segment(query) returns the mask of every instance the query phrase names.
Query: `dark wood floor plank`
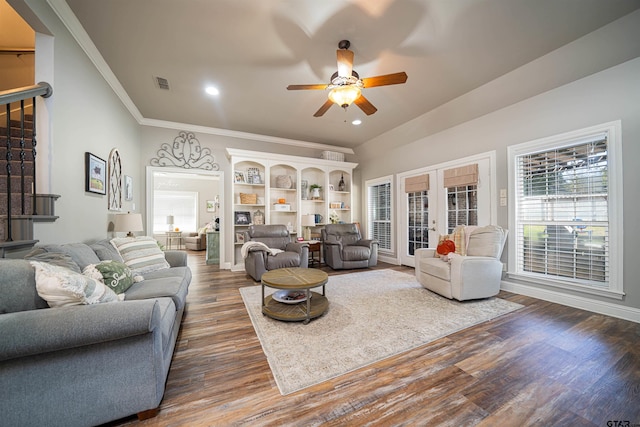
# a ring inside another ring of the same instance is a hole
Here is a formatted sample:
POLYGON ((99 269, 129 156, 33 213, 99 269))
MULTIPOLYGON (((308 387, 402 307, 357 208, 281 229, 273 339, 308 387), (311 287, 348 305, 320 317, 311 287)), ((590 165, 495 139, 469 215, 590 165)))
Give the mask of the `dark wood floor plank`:
MULTIPOLYGON (((133 417, 113 422, 112 426, 366 426, 474 426, 538 426, 603 426, 611 419, 640 423, 640 325, 507 292, 500 292, 499 297, 525 305, 522 309, 458 332, 428 344, 289 395, 281 397, 239 292, 240 287, 258 285, 246 274, 221 270, 204 262, 204 252, 188 252, 193 275, 186 309, 160 412, 155 418, 139 421, 133 417)), ((412 268, 381 263, 375 269, 391 269, 413 274, 412 268)), ((335 271, 323 266, 328 275, 350 274, 354 271, 335 271)))

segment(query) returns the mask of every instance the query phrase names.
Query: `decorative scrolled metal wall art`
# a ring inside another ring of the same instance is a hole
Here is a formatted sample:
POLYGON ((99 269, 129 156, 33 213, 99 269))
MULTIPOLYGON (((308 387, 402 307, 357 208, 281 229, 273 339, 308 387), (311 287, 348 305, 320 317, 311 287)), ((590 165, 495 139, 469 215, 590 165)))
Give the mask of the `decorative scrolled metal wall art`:
POLYGON ((215 171, 219 170, 219 166, 212 155, 210 148, 202 148, 200 143, 192 132, 180 131, 178 136, 174 140, 172 144, 163 143, 157 153, 158 158, 152 158, 150 162, 152 166, 175 166, 187 169, 201 169, 211 171, 215 171))

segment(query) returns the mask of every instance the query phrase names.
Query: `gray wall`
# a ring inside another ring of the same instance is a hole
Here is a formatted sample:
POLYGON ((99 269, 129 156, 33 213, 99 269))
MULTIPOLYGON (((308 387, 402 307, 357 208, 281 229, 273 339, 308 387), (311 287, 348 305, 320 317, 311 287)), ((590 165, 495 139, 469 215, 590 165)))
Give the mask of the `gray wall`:
MULTIPOLYGON (((437 110, 357 148, 356 153, 360 159, 362 184, 368 179, 410 170, 492 150, 496 151, 496 166, 497 188, 508 188, 507 163, 507 147, 532 140, 616 120, 622 120, 624 198, 624 289, 626 296, 622 302, 594 296, 590 298, 640 309, 640 266, 637 262, 635 244, 640 236, 640 226, 636 218, 640 206, 637 185, 640 180, 640 169, 636 165, 640 152, 640 58, 635 58, 589 76, 485 114, 477 113, 500 103, 496 99, 507 99, 511 94, 513 75, 507 75, 453 101, 437 110), (453 111, 459 117, 469 114, 475 117, 443 128, 434 117, 438 117, 446 121, 447 113, 453 111), (422 128, 423 136, 416 138, 422 128)), ((623 21, 611 25, 604 41, 590 35, 591 48, 585 51, 592 56, 607 55, 606 51, 615 48, 621 52, 625 44, 637 57, 640 35, 640 13, 634 13, 623 21), (617 26, 619 30, 619 40, 608 37, 617 26)), ((521 85, 534 84, 547 77, 539 72, 540 64, 545 64, 549 72, 566 66, 566 58, 575 57, 575 49, 585 50, 584 39, 547 56, 512 73, 519 76, 521 85)), ((498 224, 508 228, 508 207, 498 207, 498 224)))
MULTIPOLYGON (((124 202, 123 211, 133 210, 134 203, 139 212, 144 198, 140 184, 145 173, 140 168, 140 127, 58 18, 43 1, 30 0, 26 2, 36 14, 40 21, 34 27, 44 24, 55 40, 52 44, 53 68, 48 81, 53 87, 53 96, 46 101, 46 110, 38 110, 42 115, 49 117, 51 142, 49 147, 41 147, 38 159, 39 167, 45 170, 41 175, 49 177, 49 192, 63 196, 56 203, 56 214, 61 217, 54 223, 37 223, 33 234, 43 243, 91 241, 107 237, 107 230, 115 212, 108 212, 107 197, 85 192, 84 152, 88 151, 106 160, 112 148, 119 148, 122 160, 122 173, 132 177, 134 186, 134 201, 124 202)), ((41 144, 49 142, 40 137, 41 144)))

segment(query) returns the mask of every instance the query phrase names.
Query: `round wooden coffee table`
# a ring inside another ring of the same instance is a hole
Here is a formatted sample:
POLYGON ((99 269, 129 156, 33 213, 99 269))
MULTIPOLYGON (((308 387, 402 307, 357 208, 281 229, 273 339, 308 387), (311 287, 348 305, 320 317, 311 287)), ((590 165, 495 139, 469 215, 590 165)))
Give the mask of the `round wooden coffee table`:
POLYGON ((328 275, 321 270, 304 268, 285 268, 268 271, 264 273, 261 280, 262 288, 262 310, 263 314, 278 320, 289 321, 303 321, 306 325, 312 319, 320 316, 326 312, 329 304, 325 294, 325 285, 328 280, 328 275), (265 286, 281 290, 300 291, 306 293, 306 299, 298 303, 284 303, 275 300, 272 295, 265 297, 265 286), (322 286, 322 294, 310 290, 322 286))

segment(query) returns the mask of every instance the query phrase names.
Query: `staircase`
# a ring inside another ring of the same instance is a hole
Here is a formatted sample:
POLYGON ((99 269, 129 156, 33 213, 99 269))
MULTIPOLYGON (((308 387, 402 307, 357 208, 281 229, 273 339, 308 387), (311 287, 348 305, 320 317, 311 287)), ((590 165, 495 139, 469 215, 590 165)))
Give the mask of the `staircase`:
POLYGON ((34 130, 35 120, 35 104, 36 96, 50 97, 51 91, 50 85, 41 83, 30 87, 0 92, 0 164, 0 257, 5 257, 7 253, 31 247, 38 241, 34 239, 34 223, 41 221, 54 221, 58 218, 55 214, 54 208, 55 202, 60 196, 52 194, 36 194, 36 174, 37 144, 34 130), (26 113, 31 110, 31 114, 26 113))

